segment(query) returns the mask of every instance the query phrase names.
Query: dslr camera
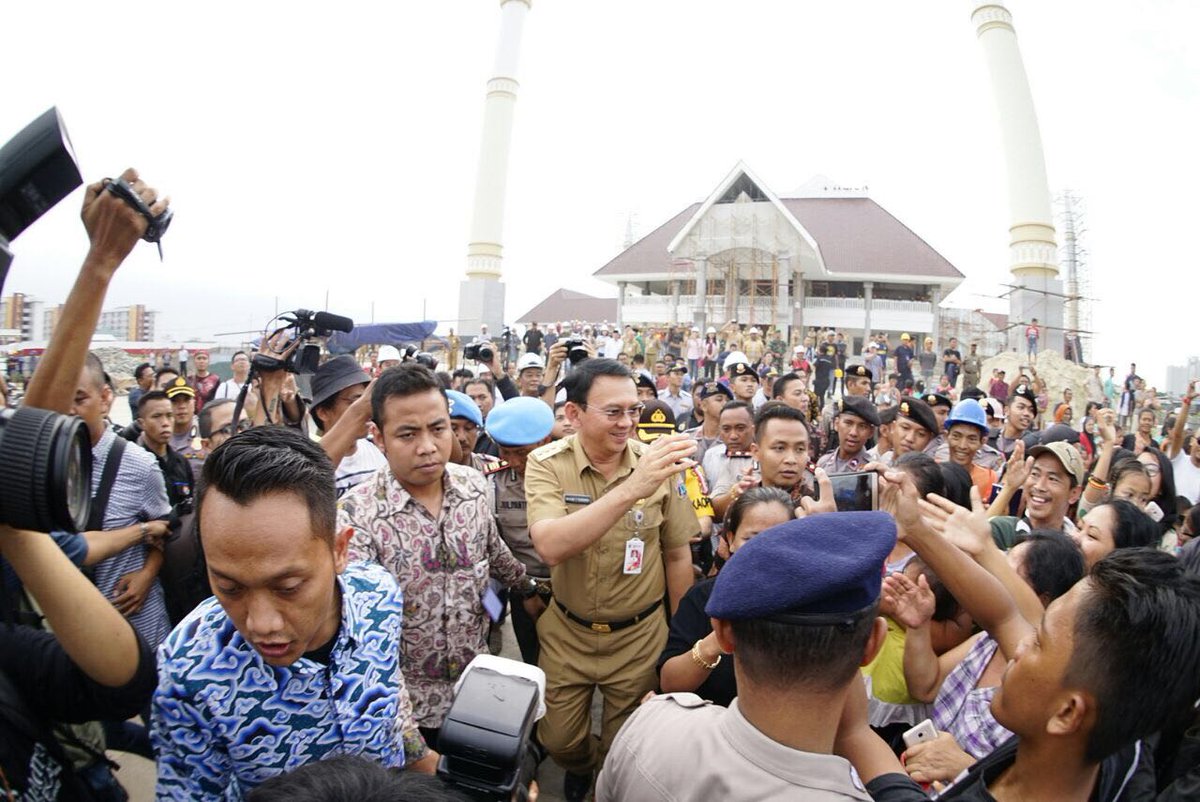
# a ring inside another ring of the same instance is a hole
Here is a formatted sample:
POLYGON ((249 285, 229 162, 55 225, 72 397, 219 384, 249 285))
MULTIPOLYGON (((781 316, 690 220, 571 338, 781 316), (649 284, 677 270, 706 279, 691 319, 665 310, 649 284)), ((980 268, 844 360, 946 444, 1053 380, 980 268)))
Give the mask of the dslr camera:
POLYGON ((481 802, 493 800, 526 800, 538 764, 538 753, 530 742, 534 724, 544 713, 545 674, 535 666, 483 653, 473 659, 457 682, 454 699, 442 725, 438 740, 438 748, 441 754, 437 767, 438 777, 481 802))
POLYGON ((573 365, 586 360, 589 356, 585 346, 585 340, 581 337, 574 336, 562 340, 568 351, 568 362, 573 365))
POLYGON ((490 363, 495 357, 495 351, 493 346, 489 343, 480 342, 467 345, 464 349, 464 359, 482 363, 490 363))
MULTIPOLYGON (((15 410, 0 408, 0 521, 21 529, 47 532, 52 530, 81 531, 85 530, 91 503, 91 442, 85 425, 78 418, 23 406, 15 410)), ((83 182, 65 129, 56 108, 50 108, 0 149, 0 287, 4 282, 13 257, 8 243, 83 182)))
POLYGON ((281 314, 274 319, 286 323, 263 337, 263 345, 288 331, 290 340, 299 339, 302 343, 285 358, 281 359, 258 352, 252 358, 252 367, 261 373, 283 370, 306 376, 315 372, 320 362, 321 340, 328 337, 335 331, 348 333, 354 329, 354 322, 350 318, 326 312, 313 312, 302 308, 294 311, 281 314))

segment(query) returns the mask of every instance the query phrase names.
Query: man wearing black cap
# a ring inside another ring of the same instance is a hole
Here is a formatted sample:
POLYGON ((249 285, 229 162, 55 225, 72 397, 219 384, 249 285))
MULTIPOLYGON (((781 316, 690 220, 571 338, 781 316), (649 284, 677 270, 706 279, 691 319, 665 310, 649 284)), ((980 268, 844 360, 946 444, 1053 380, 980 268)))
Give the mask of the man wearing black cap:
POLYGON ((367 392, 371 380, 352 355, 342 355, 329 360, 320 366, 311 379, 312 403, 310 414, 317 429, 322 435, 321 445, 335 466, 335 489, 339 498, 349 489, 365 480, 377 470, 386 466, 386 460, 377 447, 366 437, 371 414, 370 398, 367 392))
POLYGON ((938 429, 935 435, 926 446, 924 452, 934 458, 945 442, 945 423, 954 404, 947 395, 941 392, 926 392, 921 398, 931 409, 935 416, 938 429))
MULTIPOLYGON (((865 365, 858 364, 849 366, 845 369, 844 386, 844 396, 855 396, 869 399, 871 391, 872 379, 869 369, 865 365)), ((823 443, 832 445, 835 441, 831 439, 834 435, 833 422, 840 410, 836 399, 831 401, 822 409, 819 425, 823 443)))
POLYGON ((1015 387, 1006 403, 1006 417, 1003 425, 995 431, 988 441, 990 445, 1002 453, 1006 458, 1010 456, 1017 441, 1022 439, 1030 429, 1038 411, 1037 397, 1032 388, 1026 383, 1021 383, 1015 387))
POLYGON ((838 446, 824 454, 817 462, 817 466, 832 474, 860 471, 871 459, 867 449, 867 443, 873 436, 880 421, 878 412, 870 401, 858 396, 846 396, 838 400, 839 410, 834 422, 834 428, 838 437, 838 446))
POLYGON ((635 371, 634 375, 637 391, 638 400, 643 403, 647 403, 653 400, 657 400, 659 392, 655 381, 647 371, 635 371))
POLYGON ((667 387, 658 393, 658 398, 670 407, 676 419, 682 418, 691 411, 693 404, 691 394, 683 389, 684 378, 687 374, 687 368, 682 364, 676 364, 669 368, 667 375, 667 387))
POLYGON ((747 404, 751 404, 758 389, 759 377, 751 364, 743 361, 736 361, 726 366, 729 385, 735 400, 741 401, 747 404))
POLYGON ((700 410, 703 415, 701 425, 685 431, 697 442, 696 461, 702 463, 709 448, 720 443, 720 415, 726 403, 732 399, 732 392, 718 381, 707 381, 702 384, 699 392, 700 402, 700 410))
POLYGON ((889 514, 878 512, 830 513, 781 524, 753 537, 718 576, 706 608, 723 653, 735 656, 738 697, 726 709, 709 703, 692 693, 658 695, 642 704, 614 741, 597 784, 596 800, 742 799, 871 800, 853 773, 849 762, 833 754, 842 711, 852 694, 863 694, 859 667, 872 659, 882 645, 887 627, 877 615, 881 584, 881 566, 896 541, 896 526, 889 514))

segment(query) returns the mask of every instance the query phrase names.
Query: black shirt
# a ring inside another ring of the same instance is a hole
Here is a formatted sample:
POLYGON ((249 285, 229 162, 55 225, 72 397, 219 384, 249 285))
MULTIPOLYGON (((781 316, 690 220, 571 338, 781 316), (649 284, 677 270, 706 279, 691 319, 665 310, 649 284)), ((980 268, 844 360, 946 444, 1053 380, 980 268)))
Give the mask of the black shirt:
POLYGON ((543 341, 543 335, 541 331, 531 329, 524 334, 524 342, 527 352, 540 354, 543 341))
MULTIPOLYGON (((690 652, 697 640, 702 639, 713 631, 710 620, 704 609, 711 595, 716 578, 707 578, 691 587, 680 602, 678 609, 671 619, 668 640, 655 668, 660 674, 664 664, 673 657, 690 652)), ((736 682, 732 655, 723 655, 717 667, 710 672, 708 677, 694 692, 701 697, 721 706, 727 706, 737 695, 736 682)))
POLYGON ((194 476, 187 459, 169 446, 166 449, 165 454, 161 456, 150 450, 141 438, 139 443, 154 456, 163 475, 169 502, 172 507, 176 507, 182 502, 191 500, 192 496, 194 476))

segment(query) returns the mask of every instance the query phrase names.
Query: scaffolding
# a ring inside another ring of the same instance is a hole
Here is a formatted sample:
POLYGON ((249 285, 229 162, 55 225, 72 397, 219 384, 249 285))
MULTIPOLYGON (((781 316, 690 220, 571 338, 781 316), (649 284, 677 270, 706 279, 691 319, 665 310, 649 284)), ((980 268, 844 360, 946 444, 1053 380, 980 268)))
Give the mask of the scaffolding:
POLYGON ((1059 219, 1063 236, 1063 244, 1060 249, 1060 263, 1066 270, 1065 295, 1065 327, 1068 338, 1074 334, 1082 351, 1082 356, 1092 356, 1092 305, 1090 272, 1086 261, 1087 251, 1080 243, 1080 236, 1086 232, 1084 209, 1081 199, 1068 188, 1057 197, 1057 203, 1060 207, 1059 219))
POLYGON ((739 324, 758 327, 765 332, 774 325, 785 333, 791 322, 779 304, 781 287, 786 291, 789 276, 781 276, 782 267, 779 256, 788 247, 781 233, 780 212, 749 180, 736 182, 699 222, 693 234, 696 238, 696 252, 706 254, 705 260, 676 260, 672 265, 671 285, 689 300, 688 307, 702 306, 706 321, 718 327, 736 319, 739 324), (704 299, 696 298, 697 272, 704 268, 706 292, 704 299))

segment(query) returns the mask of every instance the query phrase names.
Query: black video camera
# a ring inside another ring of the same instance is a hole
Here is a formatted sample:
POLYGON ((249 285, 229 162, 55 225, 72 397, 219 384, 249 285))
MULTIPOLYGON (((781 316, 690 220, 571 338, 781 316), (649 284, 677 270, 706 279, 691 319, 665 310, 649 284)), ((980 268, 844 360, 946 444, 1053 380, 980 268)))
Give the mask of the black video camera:
POLYGON ((286 332, 290 332, 289 343, 299 339, 300 343, 287 357, 280 359, 260 352, 255 354, 252 360, 252 367, 261 373, 283 370, 306 376, 315 372, 320 362, 320 340, 328 337, 335 331, 350 333, 354 327, 354 320, 336 314, 299 309, 277 316, 276 320, 282 320, 286 324, 263 336, 262 348, 286 332))
MULTIPOLYGON (((0 520, 17 528, 46 532, 53 530, 84 531, 89 516, 91 501, 91 444, 86 425, 78 418, 23 406, 17 410, 0 409, 0 520)), ((3 284, 12 261, 9 243, 83 182, 65 129, 56 108, 49 109, 0 148, 0 288, 3 284)))
POLYGON ((535 667, 489 655, 475 657, 464 674, 438 736, 438 777, 480 800, 526 800, 539 758, 530 741, 543 695, 537 675, 544 684, 544 674, 535 667))
POLYGON ((581 337, 573 337, 564 339, 563 342, 568 351, 568 361, 573 365, 583 361, 589 358, 588 352, 585 346, 585 340, 581 337))
POLYGON ((495 356, 495 352, 493 346, 489 343, 481 342, 467 345, 464 349, 464 355, 465 359, 481 363, 491 363, 495 356))

